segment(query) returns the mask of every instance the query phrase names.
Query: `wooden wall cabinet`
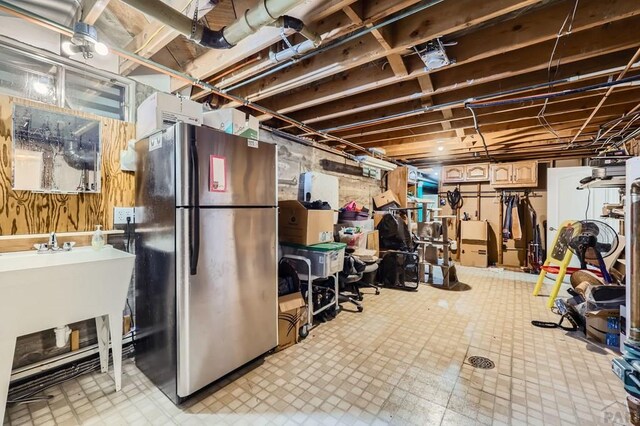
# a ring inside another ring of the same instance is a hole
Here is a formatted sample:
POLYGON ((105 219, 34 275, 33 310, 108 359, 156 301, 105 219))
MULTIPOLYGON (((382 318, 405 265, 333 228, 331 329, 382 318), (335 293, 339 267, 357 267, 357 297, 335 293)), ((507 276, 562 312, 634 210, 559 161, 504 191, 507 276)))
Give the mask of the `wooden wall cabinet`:
POLYGON ((453 183, 476 182, 489 181, 489 172, 490 168, 488 163, 479 163, 481 164, 459 165, 444 166, 442 170, 442 183, 447 184, 453 183))
POLYGON ((444 166, 442 170, 442 183, 457 183, 465 181, 465 165, 457 165, 455 166, 444 166))
POLYGON ((465 166, 465 181, 468 182, 489 181, 489 172, 490 168, 488 163, 482 163, 480 164, 473 164, 465 166))
POLYGON ((492 186, 503 188, 524 188, 537 186, 538 182, 538 177, 537 172, 538 166, 537 161, 521 161, 523 162, 508 163, 492 164, 490 170, 490 182, 492 186))

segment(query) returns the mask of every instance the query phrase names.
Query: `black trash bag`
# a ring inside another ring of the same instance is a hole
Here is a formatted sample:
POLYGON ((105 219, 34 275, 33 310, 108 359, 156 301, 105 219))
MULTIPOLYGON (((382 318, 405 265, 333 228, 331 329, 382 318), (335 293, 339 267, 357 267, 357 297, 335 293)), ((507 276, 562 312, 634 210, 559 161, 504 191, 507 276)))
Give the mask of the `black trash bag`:
POLYGON ((288 262, 284 259, 279 261, 278 270, 278 295, 279 297, 295 293, 295 292, 300 291, 300 281, 297 273, 294 267, 288 262))
POLYGON ((402 220, 391 214, 386 214, 382 219, 376 228, 379 232, 380 249, 385 250, 396 250, 407 251, 412 249, 412 239, 406 223, 402 220))
POLYGON ((328 202, 320 200, 315 200, 317 201, 305 201, 301 202, 306 209, 311 210, 332 210, 332 208, 328 202))

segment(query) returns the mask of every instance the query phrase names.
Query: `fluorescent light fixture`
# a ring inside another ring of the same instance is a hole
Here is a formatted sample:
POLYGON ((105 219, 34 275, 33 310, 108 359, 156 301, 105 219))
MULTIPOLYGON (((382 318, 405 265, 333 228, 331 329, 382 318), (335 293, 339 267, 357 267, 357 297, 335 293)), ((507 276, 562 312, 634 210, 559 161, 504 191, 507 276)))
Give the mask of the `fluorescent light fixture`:
POLYGON ((444 147, 442 146, 438 146, 438 151, 443 151, 444 149, 444 147))
POLYGON ((380 159, 371 156, 365 155, 360 156, 356 156, 356 160, 363 165, 388 171, 394 170, 398 167, 396 164, 380 159))
POLYGON ((93 58, 93 53, 103 56, 107 55, 109 53, 109 49, 105 44, 98 41, 96 28, 83 22, 77 22, 74 26, 74 33, 70 40, 63 42, 61 46, 62 50, 66 55, 70 56, 81 53, 85 59, 93 58))

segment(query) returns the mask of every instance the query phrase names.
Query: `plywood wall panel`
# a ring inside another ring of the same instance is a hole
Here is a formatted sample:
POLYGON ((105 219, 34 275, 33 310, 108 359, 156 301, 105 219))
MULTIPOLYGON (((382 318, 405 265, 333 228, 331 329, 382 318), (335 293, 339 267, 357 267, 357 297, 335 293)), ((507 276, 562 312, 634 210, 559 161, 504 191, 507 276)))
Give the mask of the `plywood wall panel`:
POLYGON ((134 174, 119 171, 120 151, 126 148, 128 140, 134 137, 136 128, 133 124, 25 100, 0 95, 0 235, 31 234, 35 233, 85 231, 93 230, 96 224, 102 224, 105 229, 112 229, 114 206, 134 206, 134 174), (102 171, 101 194, 43 194, 26 191, 13 191, 12 186, 12 112, 14 103, 95 119, 101 121, 102 131, 102 171))

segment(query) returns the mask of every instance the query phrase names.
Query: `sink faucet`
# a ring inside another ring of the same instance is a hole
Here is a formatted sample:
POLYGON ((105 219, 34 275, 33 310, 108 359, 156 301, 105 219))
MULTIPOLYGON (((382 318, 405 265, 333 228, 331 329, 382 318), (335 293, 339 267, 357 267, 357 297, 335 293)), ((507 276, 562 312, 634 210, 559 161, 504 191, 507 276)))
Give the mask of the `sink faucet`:
POLYGON ((68 241, 63 243, 62 247, 59 246, 57 236, 55 232, 51 232, 49 235, 48 242, 40 244, 34 244, 34 248, 36 249, 38 253, 43 253, 63 251, 69 251, 75 246, 75 242, 70 242, 68 241))
POLYGON ((55 232, 51 232, 49 238, 48 245, 48 249, 52 250, 56 250, 58 249, 58 245, 56 233, 55 232))

